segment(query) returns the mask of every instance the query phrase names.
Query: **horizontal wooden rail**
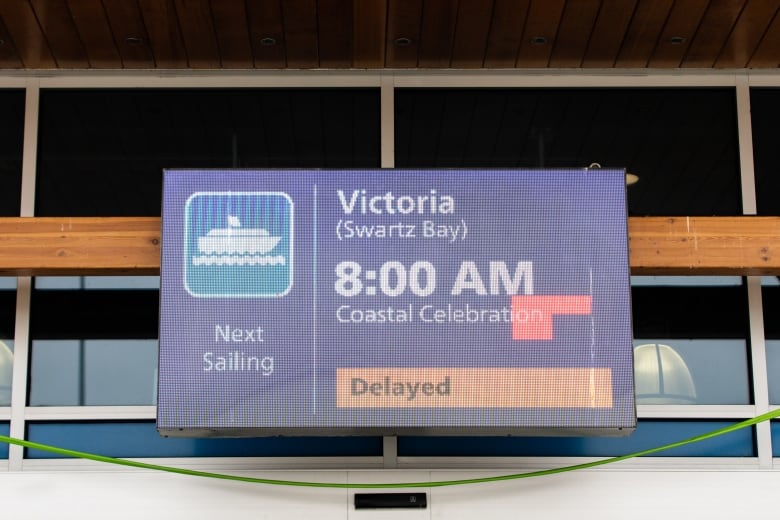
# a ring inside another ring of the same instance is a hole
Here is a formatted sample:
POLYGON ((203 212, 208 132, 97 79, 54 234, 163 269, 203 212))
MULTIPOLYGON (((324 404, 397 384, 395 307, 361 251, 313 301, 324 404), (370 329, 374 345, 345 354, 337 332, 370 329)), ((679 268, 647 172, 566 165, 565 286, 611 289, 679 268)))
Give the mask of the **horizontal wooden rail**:
MULTIPOLYGON (((9 217, 0 219, 0 275, 141 275, 160 274, 160 217, 9 217)), ((631 217, 628 222, 631 274, 702 275, 780 275, 780 217, 741 216, 737 217, 631 217)))
POLYGON ((63 217, 0 218, 0 275, 141 275, 160 274, 160 255, 161 219, 157 217, 81 217, 77 218, 63 217))

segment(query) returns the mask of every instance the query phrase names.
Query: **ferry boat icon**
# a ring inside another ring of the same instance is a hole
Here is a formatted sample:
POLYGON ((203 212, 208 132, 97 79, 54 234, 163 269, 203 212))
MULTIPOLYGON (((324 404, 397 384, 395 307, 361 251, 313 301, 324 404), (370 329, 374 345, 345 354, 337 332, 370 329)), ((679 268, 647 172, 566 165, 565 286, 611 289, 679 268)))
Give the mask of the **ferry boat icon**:
POLYGON ((183 238, 184 268, 184 288, 192 296, 198 298, 274 298, 286 296, 292 290, 294 269, 293 219, 294 203, 289 194, 281 192, 241 191, 198 191, 187 198, 184 208, 184 234, 183 238))
POLYGON ((206 235, 197 239, 199 256, 193 257, 193 265, 285 265, 285 257, 281 255, 277 256, 264 256, 275 248, 282 238, 273 236, 264 228, 243 228, 238 216, 228 215, 228 227, 211 229, 206 235))
POLYGON ((212 229, 203 237, 198 238, 198 248, 201 253, 208 254, 264 254, 276 247, 281 237, 270 236, 269 232, 262 228, 242 228, 238 217, 230 215, 228 217, 229 227, 212 229))

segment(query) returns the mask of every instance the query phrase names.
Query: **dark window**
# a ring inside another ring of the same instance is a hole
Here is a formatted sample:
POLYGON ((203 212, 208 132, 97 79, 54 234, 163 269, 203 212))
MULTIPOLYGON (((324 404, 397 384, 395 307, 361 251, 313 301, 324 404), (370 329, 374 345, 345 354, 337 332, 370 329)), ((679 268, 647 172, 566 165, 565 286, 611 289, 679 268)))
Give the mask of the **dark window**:
POLYGON ((14 337, 16 299, 16 278, 0 278, 0 340, 11 339, 14 337))
POLYGON ((379 89, 152 90, 42 90, 40 104, 40 130, 36 195, 36 216, 159 216, 161 207, 162 171, 166 168, 247 168, 270 167, 324 168, 378 167, 380 159, 379 89))
POLYGON ((737 215, 741 213, 740 183, 735 95, 731 88, 617 89, 402 89, 396 90, 396 167, 586 167, 595 162, 604 167, 625 168, 640 180, 627 188, 629 213, 635 215, 737 215))
POLYGON ((757 209, 759 215, 780 215, 780 177, 777 173, 777 160, 775 156, 778 152, 777 139, 777 128, 780 117, 780 88, 752 88, 750 92, 753 147, 757 209))
POLYGON ((20 216, 24 121, 25 94, 23 90, 0 90, 0 216, 20 216))

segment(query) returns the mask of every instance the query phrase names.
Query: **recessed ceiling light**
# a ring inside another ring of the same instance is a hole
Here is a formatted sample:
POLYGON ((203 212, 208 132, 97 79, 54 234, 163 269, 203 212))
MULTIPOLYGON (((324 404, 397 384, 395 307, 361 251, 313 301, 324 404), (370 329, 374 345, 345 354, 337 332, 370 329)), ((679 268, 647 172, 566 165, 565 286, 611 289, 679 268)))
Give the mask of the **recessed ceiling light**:
POLYGON ((408 46, 412 44, 412 39, 411 39, 407 37, 399 37, 394 40, 394 44, 397 46, 401 47, 408 46))
POLYGON ((259 41, 262 46, 272 46, 276 45, 277 41, 275 38, 271 37, 264 37, 259 40, 259 41))
POLYGON ((0 46, 4 45, 5 44, 5 40, 1 39, 0 40, 0 46))
POLYGON ((669 43, 673 45, 680 45, 686 42, 688 38, 681 36, 674 36, 669 39, 669 43))
POLYGON ((547 43, 547 38, 543 36, 535 36, 530 38, 530 43, 533 45, 546 45, 547 43))
POLYGON ((128 45, 133 46, 138 46, 143 45, 144 41, 143 38, 130 36, 125 39, 125 41, 128 45))

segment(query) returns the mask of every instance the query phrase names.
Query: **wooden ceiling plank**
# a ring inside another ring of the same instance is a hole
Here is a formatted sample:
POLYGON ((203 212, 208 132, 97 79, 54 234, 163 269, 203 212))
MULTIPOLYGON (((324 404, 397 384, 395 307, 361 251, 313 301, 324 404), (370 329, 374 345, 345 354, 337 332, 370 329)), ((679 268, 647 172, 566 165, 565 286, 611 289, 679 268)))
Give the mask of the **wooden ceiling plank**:
POLYGON ((319 67, 318 31, 317 22, 317 0, 283 0, 282 5, 282 13, 287 55, 287 67, 293 69, 311 69, 319 67))
POLYGON ((270 1, 264 0, 247 0, 246 5, 249 27, 250 42, 252 47, 255 68, 268 69, 282 69, 287 67, 286 45, 280 1, 274 0, 270 1))
MULTIPOLYGON (((123 274, 141 275, 160 274, 161 221, 160 217, 1 217, 0 222, 0 276, 123 274)), ((630 269, 632 274, 701 275, 707 274, 728 275, 780 275, 780 217, 739 216, 735 217, 682 217, 629 217, 628 222, 630 269)))
POLYGON ((3 20, 7 30, 14 42, 19 57, 25 68, 36 69, 56 69, 58 65, 50 50, 49 45, 43 33, 32 7, 27 0, 3 0, 0 4, 0 16, 3 20))
POLYGON ((353 52, 353 0, 318 0, 317 5, 319 66, 325 68, 351 68, 353 52))
POLYGON ((630 24, 623 41, 615 63, 615 68, 643 68, 647 66, 658 41, 666 21, 674 4, 674 0, 639 0, 630 24))
POLYGON ((0 41, 2 42, 0 45, 0 68, 7 69, 17 69, 24 68, 10 34, 7 30, 3 21, 2 17, 0 17, 0 41))
POLYGON ((743 8, 746 0, 712 0, 706 9, 700 25, 680 66, 690 68, 707 68, 712 67, 717 59, 743 8))
POLYGON ((493 12, 494 1, 480 0, 459 0, 457 19, 452 49, 451 67, 456 68, 480 68, 484 66, 487 44, 493 12))
POLYGON ((250 42, 246 8, 243 0, 217 0, 211 2, 211 12, 221 65, 225 69, 240 69, 253 68, 252 50, 250 42))
POLYGON ((123 68, 154 68, 155 64, 146 29, 137 3, 125 0, 102 0, 104 8, 122 60, 123 68))
POLYGON ((715 68, 744 68, 748 63, 761 42, 762 38, 770 24, 776 15, 780 6, 776 3, 763 0, 748 0, 720 54, 715 63, 715 68))
POLYGON ((601 0, 567 0, 555 41, 551 42, 554 46, 548 66, 556 68, 575 68, 580 67, 594 23, 599 12, 601 0))
POLYGON ((388 11, 388 25, 386 47, 386 58, 387 66, 391 68, 416 68, 418 64, 418 55, 420 46, 421 30, 421 20, 423 5, 423 0, 389 0, 388 11), (404 39, 402 45, 397 39, 404 39))
POLYGON ((174 7, 184 46, 186 50, 187 62, 190 67, 196 69, 219 69, 221 65, 214 24, 212 18, 209 0, 174 0, 174 7))
POLYGON ((59 68, 79 69, 88 68, 90 64, 86 53, 67 3, 62 1, 53 2, 44 0, 30 0, 37 19, 54 56, 59 68))
POLYGON ((710 0, 676 0, 668 17, 648 64, 652 68, 675 68, 679 67, 694 37, 710 0), (675 42, 675 38, 683 40, 675 42))
POLYGON ((353 0, 353 64, 354 68, 369 69, 383 68, 385 62, 385 48, 387 21, 387 0, 353 0))
POLYGON ((582 65, 586 68, 610 68, 614 67, 629 24, 635 11, 637 0, 604 0, 593 30, 582 65))
POLYGON ((771 21, 769 26, 758 45, 756 50, 747 65, 748 68, 777 68, 780 64, 780 12, 778 12, 771 21))
POLYGON ((418 64, 420 68, 447 68, 451 67, 452 52, 459 2, 450 0, 426 0, 423 4, 422 26, 420 40, 418 64))
POLYGON ((531 0, 495 0, 484 62, 485 68, 514 68, 516 63, 525 24, 531 0))
POLYGON ((554 43, 556 39, 561 18, 566 0, 531 0, 531 1, 516 63, 516 67, 529 68, 544 68, 548 66, 554 43), (547 43, 541 44, 536 43, 535 38, 545 38, 547 43))
POLYGON ((148 34, 150 46, 154 56, 157 68, 168 69, 184 68, 188 67, 187 55, 177 19, 177 14, 173 0, 138 0, 142 15, 142 18, 148 34))
POLYGON ((112 33, 101 0, 67 0, 68 6, 91 67, 96 68, 122 68, 121 57, 112 33))

